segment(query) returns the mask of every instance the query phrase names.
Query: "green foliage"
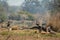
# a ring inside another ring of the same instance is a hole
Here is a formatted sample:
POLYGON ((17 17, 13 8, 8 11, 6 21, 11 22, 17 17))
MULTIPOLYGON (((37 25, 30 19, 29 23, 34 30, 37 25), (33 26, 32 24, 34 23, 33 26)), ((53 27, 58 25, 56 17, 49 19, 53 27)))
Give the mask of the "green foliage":
POLYGON ((2 22, 6 20, 7 16, 5 9, 4 11, 4 7, 1 1, 0 6, 0 19, 2 22))
POLYGON ((28 20, 34 20, 34 17, 32 15, 28 15, 28 20))
POLYGON ((20 20, 20 18, 21 18, 19 14, 15 14, 13 13, 9 15, 9 19, 14 20, 20 20))
POLYGON ((41 8, 40 1, 38 0, 29 0, 31 1, 27 0, 23 2, 25 3, 21 5, 21 7, 23 11, 27 11, 34 14, 38 12, 39 14, 40 10, 40 6, 41 8), (23 7, 23 5, 24 5, 24 6, 23 7))
POLYGON ((49 7, 50 6, 52 7, 51 12, 52 14, 50 15, 53 15, 59 12, 60 12, 60 0, 54 0, 53 2, 55 3, 50 3, 49 7), (51 6, 51 5, 52 5, 53 6, 51 6))
POLYGON ((21 17, 21 15, 27 15, 27 17, 26 17, 27 19, 26 20, 34 20, 34 17, 33 14, 30 13, 26 11, 21 11, 19 13, 21 17), (27 17, 28 17, 28 18, 27 17))
POLYGON ((3 21, 5 21, 7 17, 5 17, 7 16, 2 13, 0 16, 0 19, 3 21))

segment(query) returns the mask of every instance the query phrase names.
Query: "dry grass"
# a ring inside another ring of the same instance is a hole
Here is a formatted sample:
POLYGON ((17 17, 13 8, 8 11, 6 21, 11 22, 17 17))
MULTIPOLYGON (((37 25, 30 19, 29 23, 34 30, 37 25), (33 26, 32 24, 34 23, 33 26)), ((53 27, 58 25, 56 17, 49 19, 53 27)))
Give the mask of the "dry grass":
POLYGON ((4 31, 0 32, 0 40, 60 40, 60 33, 55 34, 57 35, 49 34, 38 33, 38 30, 15 30, 8 32, 9 31, 4 31), (36 31, 37 31, 37 32, 36 33, 36 31))
POLYGON ((48 25, 52 25, 55 31, 58 31, 56 32, 60 31, 60 13, 55 13, 57 14, 52 15, 49 20, 47 24, 48 25))

